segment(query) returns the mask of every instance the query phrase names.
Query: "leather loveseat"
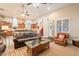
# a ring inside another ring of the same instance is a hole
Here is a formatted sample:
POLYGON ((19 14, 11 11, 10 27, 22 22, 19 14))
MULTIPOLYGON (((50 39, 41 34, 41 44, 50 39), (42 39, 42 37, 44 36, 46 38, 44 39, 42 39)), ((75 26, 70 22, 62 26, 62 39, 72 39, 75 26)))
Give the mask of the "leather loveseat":
POLYGON ((25 42, 28 41, 37 39, 41 38, 36 34, 38 33, 31 31, 26 31, 22 32, 15 32, 14 35, 14 40, 13 38, 14 46, 15 50, 16 49, 20 47, 22 47, 26 45, 25 42))
POLYGON ((6 46, 3 42, 2 37, 0 37, 0 55, 5 51, 6 47, 6 46))

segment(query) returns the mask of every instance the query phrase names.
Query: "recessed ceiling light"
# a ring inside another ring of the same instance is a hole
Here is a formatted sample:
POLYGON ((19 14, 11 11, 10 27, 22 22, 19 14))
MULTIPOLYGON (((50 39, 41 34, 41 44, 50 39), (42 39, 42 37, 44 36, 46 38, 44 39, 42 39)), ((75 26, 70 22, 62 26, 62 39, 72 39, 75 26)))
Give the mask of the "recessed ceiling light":
POLYGON ((50 7, 46 8, 49 10, 50 10, 50 7))

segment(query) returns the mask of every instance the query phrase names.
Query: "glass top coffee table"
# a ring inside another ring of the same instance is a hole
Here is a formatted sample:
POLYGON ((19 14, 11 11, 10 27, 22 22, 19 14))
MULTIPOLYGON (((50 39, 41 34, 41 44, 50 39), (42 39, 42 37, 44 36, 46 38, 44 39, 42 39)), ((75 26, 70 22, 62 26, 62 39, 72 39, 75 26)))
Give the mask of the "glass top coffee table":
POLYGON ((27 47, 27 51, 28 55, 34 56, 38 55, 44 51, 49 48, 49 46, 50 40, 45 39, 47 40, 42 40, 36 39, 38 40, 34 40, 26 42, 25 43, 27 47))

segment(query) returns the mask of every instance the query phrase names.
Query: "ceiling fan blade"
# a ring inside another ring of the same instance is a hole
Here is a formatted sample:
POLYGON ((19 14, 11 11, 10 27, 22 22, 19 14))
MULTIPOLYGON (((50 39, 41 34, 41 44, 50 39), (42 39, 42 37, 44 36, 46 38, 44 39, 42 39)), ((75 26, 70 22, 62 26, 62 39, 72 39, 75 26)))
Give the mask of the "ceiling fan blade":
POLYGON ((44 4, 52 4, 50 3, 41 3, 44 4))
POLYGON ((2 8, 0 8, 1 11, 6 11, 2 8))
POLYGON ((26 6, 24 5, 23 3, 22 7, 26 6))
POLYGON ((24 14, 28 16, 30 15, 28 14, 24 14))
POLYGON ((28 13, 28 11, 25 11, 25 13, 28 13))
POLYGON ((33 4, 31 3, 27 3, 27 5, 33 4))
POLYGON ((0 17, 6 18, 5 17, 5 16, 1 14, 0 13, 0 17))
POLYGON ((44 4, 48 4, 46 3, 41 3, 44 4))

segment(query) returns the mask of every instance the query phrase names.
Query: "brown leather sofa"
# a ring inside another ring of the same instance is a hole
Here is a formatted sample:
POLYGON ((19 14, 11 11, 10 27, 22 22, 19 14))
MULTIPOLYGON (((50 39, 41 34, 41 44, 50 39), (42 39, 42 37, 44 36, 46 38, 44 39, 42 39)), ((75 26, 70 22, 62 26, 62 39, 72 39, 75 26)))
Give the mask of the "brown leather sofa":
POLYGON ((20 47, 26 46, 25 42, 28 41, 37 39, 41 38, 36 34, 38 33, 34 32, 30 31, 31 32, 27 31, 25 32, 19 32, 14 34, 14 40, 13 38, 14 46, 15 50, 16 49, 20 47))
POLYGON ((0 44, 0 55, 5 51, 6 47, 6 45, 4 44, 0 44))
POLYGON ((5 51, 6 47, 5 43, 4 45, 3 42, 2 37, 0 37, 0 55, 5 51))
POLYGON ((69 39, 69 34, 67 33, 59 33, 58 32, 57 37, 54 38, 55 43, 60 45, 65 46, 67 45, 68 37, 69 39))

